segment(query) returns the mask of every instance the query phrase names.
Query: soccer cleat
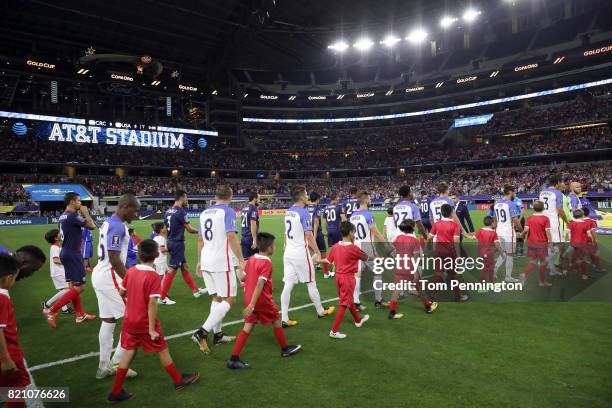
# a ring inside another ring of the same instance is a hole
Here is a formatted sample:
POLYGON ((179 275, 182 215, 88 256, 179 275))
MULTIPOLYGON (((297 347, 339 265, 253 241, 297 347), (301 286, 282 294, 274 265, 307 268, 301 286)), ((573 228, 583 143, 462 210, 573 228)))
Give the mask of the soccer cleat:
POLYGON ((46 301, 42 301, 41 304, 43 312, 44 312, 44 310, 49 308, 50 306, 49 307, 46 303, 46 301))
POLYGON ((107 369, 98 368, 96 374, 95 378, 98 379, 103 379, 111 376, 112 375, 111 370, 107 368, 107 369))
MULTIPOLYGON (((138 375, 136 371, 130 368, 128 368, 128 370, 126 374, 126 378, 134 378, 138 375)), ((116 375, 117 369, 119 366, 119 364, 115 364, 110 367, 110 375, 116 375)))
POLYGON ((383 300, 381 301, 376 301, 375 303, 375 307, 378 309, 389 306, 389 302, 383 300))
POLYGON ((438 303, 436 302, 432 302, 429 306, 425 308, 425 312, 428 314, 431 314, 436 311, 438 307, 438 303))
POLYGON ((183 374, 182 375, 181 381, 177 384, 175 384, 175 391, 179 391, 192 384, 198 380, 199 376, 200 376, 198 372, 193 372, 195 373, 183 374))
POLYGON ((75 320, 76 323, 82 323, 89 320, 93 320, 97 317, 94 315, 85 313, 81 315, 77 315, 77 316, 75 320))
POLYGON ((334 313, 335 310, 335 306, 331 306, 325 309, 324 310, 323 314, 319 315, 318 314, 318 318, 323 318, 334 313))
POLYGON ((589 278, 590 277, 586 274, 582 274, 581 277, 582 280, 588 280, 589 278))
POLYGON ((331 272, 330 271, 329 276, 333 278, 333 276, 334 278, 336 273, 335 272, 331 272))
POLYGON ((235 360, 232 359, 228 360, 226 364, 227 368, 232 369, 241 369, 250 368, 249 364, 245 362, 243 362, 239 359, 235 360))
POLYGON ((62 308, 61 313, 65 315, 72 314, 76 313, 75 312, 74 309, 73 309, 69 306, 64 309, 65 308, 62 308))
POLYGON ((167 297, 166 298, 158 300, 158 304, 163 305, 172 305, 176 304, 176 302, 167 297))
POLYGON ((564 274, 557 269, 553 269, 555 270, 551 270, 549 274, 551 276, 561 276, 564 274))
POLYGON ((302 347, 302 345, 289 345, 283 349, 281 353, 282 358, 283 357, 290 357, 296 354, 301 351, 302 347))
POLYGON ((328 279, 332 277, 332 276, 329 272, 328 274, 324 274, 323 278, 326 279, 328 279))
POLYGON ((358 328, 362 327, 365 322, 369 320, 370 317, 367 313, 366 315, 362 316, 360 322, 357 323, 357 322, 354 323, 357 328, 358 328))
POLYGON ((51 312, 48 308, 43 310, 43 313, 45 317, 48 324, 54 329, 58 328, 57 327, 56 322, 56 314, 51 312))
POLYGON ((236 340, 236 336, 227 336, 220 332, 221 333, 216 333, 214 334, 213 343, 214 345, 218 345, 226 343, 234 342, 236 340))
POLYGON ((394 311, 390 311, 388 317, 391 320, 397 319, 401 319, 403 316, 403 314, 402 313, 398 313, 394 311))
POLYGON ((198 344, 200 351, 205 354, 209 354, 212 352, 211 351, 207 343, 207 333, 203 328, 199 328, 197 331, 192 334, 192 340, 197 344, 198 344))
POLYGON ((329 337, 331 338, 338 339, 344 339, 348 336, 347 335, 343 333, 330 331, 329 333, 329 337))
POLYGON ((550 287, 553 285, 549 282, 545 281, 543 282, 539 282, 539 286, 542 287, 550 287))
POLYGON ((520 280, 512 277, 506 277, 504 280, 504 282, 509 283, 516 283, 520 282, 520 280))
POLYGON ((526 282, 527 278, 527 276, 523 273, 521 273, 519 277, 520 281, 520 283, 524 286, 526 282))
POLYGON ((366 310, 368 308, 360 303, 354 303, 354 305, 358 312, 362 312, 366 310))
POLYGON ((471 296, 467 293, 465 293, 460 295, 457 301, 461 302, 465 302, 470 300, 471 298, 471 296))
POLYGON ((126 391, 122 389, 120 393, 121 394, 115 395, 111 393, 106 400, 111 403, 116 403, 123 402, 129 400, 133 397, 133 394, 129 393, 126 391))
POLYGON ((290 320, 284 321, 282 323, 282 327, 284 328, 288 328, 294 326, 296 326, 298 323, 299 322, 294 320, 288 319, 290 320))

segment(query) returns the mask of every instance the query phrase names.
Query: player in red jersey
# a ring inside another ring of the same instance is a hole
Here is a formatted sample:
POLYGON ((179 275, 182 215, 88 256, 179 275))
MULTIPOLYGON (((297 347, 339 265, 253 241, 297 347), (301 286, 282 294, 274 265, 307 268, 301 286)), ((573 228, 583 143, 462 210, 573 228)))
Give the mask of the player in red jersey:
POLYGON ((251 332, 258 322, 264 325, 273 324, 274 334, 281 348, 281 357, 289 357, 295 355, 302 349, 302 345, 288 345, 276 305, 272 297, 273 288, 272 275, 273 265, 270 257, 275 251, 275 236, 269 233, 261 232, 256 235, 257 253, 249 258, 245 264, 244 274, 241 279, 244 283, 245 301, 245 308, 243 309, 244 325, 237 338, 231 357, 227 362, 227 367, 231 369, 239 369, 250 368, 249 364, 240 360, 240 354, 251 332))
POLYGON ((354 303, 354 292, 356 284, 355 276, 358 272, 358 267, 359 261, 366 261, 371 258, 354 243, 356 227, 349 221, 342 221, 340 225, 340 232, 343 238, 342 241, 334 245, 326 259, 322 261, 334 264, 336 271, 336 283, 339 296, 339 309, 337 313, 331 330, 329 336, 336 339, 343 339, 347 337, 346 334, 339 332, 339 328, 346 311, 348 309, 353 317, 356 327, 361 327, 369 319, 369 315, 360 316, 354 303))
MULTIPOLYGON (((444 272, 446 276, 451 282, 458 280, 458 276, 454 269, 444 268, 449 258, 455 260, 460 252, 460 239, 462 232, 460 225, 455 220, 453 207, 449 204, 443 204, 440 208, 441 218, 433 226, 428 236, 428 240, 433 240, 435 244, 434 251, 434 256, 437 258, 436 267, 432 281, 437 284, 444 282, 444 272)), ((454 297, 455 301, 466 301, 471 298, 467 293, 462 294, 457 285, 454 289, 454 297)), ((432 301, 435 296, 435 292, 429 297, 432 301)))
POLYGON ((483 258, 484 267, 481 273, 481 281, 494 283, 494 257, 496 250, 501 254, 500 256, 504 257, 507 255, 501 246, 499 237, 493 226, 495 219, 491 216, 485 216, 483 220, 484 227, 478 230, 475 236, 478 241, 478 253, 479 257, 483 258))
POLYGON ((602 272, 604 271, 601 266, 598 248, 597 235, 596 231, 597 225, 596 221, 589 217, 589 208, 585 206, 582 210, 584 214, 584 221, 590 224, 594 232, 591 236, 592 240, 587 248, 587 252, 589 253, 591 261, 594 267, 596 272, 602 272))
POLYGON ((520 276, 520 280, 524 285, 530 272, 539 266, 540 276, 539 286, 544 287, 551 286, 551 283, 547 282, 545 278, 547 264, 548 250, 548 246, 552 244, 551 226, 549 217, 544 212, 544 202, 538 200, 533 203, 534 214, 527 218, 523 234, 523 238, 527 234, 527 245, 528 249, 527 254, 529 261, 524 271, 520 276))
MULTIPOLYGON (((20 347, 14 309, 8 290, 13 286, 19 274, 19 261, 13 256, 6 253, 0 253, 0 365, 1 369, 0 378, 0 387, 23 388, 30 384, 30 376, 25 364, 23 351, 20 347)), ((11 401, 7 403, 7 407, 25 407, 25 401, 11 401)))
POLYGON ((593 240, 594 230, 592 223, 586 222, 583 218, 584 212, 580 209, 573 210, 573 220, 569 223, 570 239, 570 244, 574 250, 571 260, 571 269, 575 269, 580 273, 583 280, 590 279, 587 273, 586 256, 591 246, 593 240))
MULTIPOLYGON (((396 254, 400 256, 402 260, 398 266, 397 264, 394 279, 394 284, 403 284, 407 282, 411 282, 416 283, 420 281, 420 274, 418 269, 415 269, 415 265, 412 261, 420 256, 422 252, 421 241, 416 238, 415 232, 416 222, 411 219, 406 219, 399 224, 398 229, 398 233, 393 243, 396 254)), ((388 319, 399 319, 403 317, 403 314, 397 312, 397 305, 398 299, 402 290, 396 289, 393 293, 390 300, 388 319)), ((426 313, 432 313, 436 310, 438 306, 437 302, 432 302, 426 296, 423 302, 426 313)), ((414 291, 409 291, 409 293, 419 296, 419 292, 415 289, 414 291)))
POLYGON ((122 402, 130 399, 133 395, 123 389, 123 383, 129 368, 138 348, 142 348, 146 352, 157 352, 162 365, 171 378, 177 391, 195 382, 199 377, 199 373, 182 374, 177 370, 171 357, 157 316, 158 300, 161 295, 161 276, 155 271, 154 262, 159 255, 158 244, 149 238, 141 242, 138 247, 138 256, 141 263, 130 268, 123 278, 121 285, 121 296, 127 296, 125 315, 123 322, 121 336, 121 346, 126 350, 119 364, 111 392, 108 397, 108 402, 122 402))

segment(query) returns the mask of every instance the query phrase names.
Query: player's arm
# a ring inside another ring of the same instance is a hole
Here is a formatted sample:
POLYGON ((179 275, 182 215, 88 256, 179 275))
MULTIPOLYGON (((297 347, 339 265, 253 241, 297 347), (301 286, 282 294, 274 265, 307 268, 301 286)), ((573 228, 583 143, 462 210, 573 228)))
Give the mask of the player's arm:
POLYGON ((122 278, 124 277, 127 271, 125 265, 121 259, 121 252, 119 251, 108 249, 109 262, 116 273, 122 278))
POLYGON ((197 259, 196 274, 198 277, 202 277, 201 267, 202 261, 201 257, 202 251, 204 247, 204 241, 203 237, 199 234, 197 240, 197 246, 198 250, 197 255, 197 259))
POLYGON ((520 222, 520 221, 519 217, 516 216, 512 218, 512 222, 515 229, 521 233, 523 232, 523 228, 520 222))
POLYGON ((548 227, 545 229, 548 243, 548 245, 552 245, 553 241, 551 230, 551 229, 552 228, 548 227))
POLYGON ((468 208, 466 203, 465 220, 466 222, 470 233, 473 233, 475 230, 473 222, 468 208))
POLYGON ((79 210, 81 214, 85 219, 86 225, 85 223, 84 227, 90 230, 96 229, 96 225, 89 212, 89 210, 87 206, 83 205, 82 204, 79 210))
POLYGON ((4 334, 4 327, 0 327, 0 359, 1 371, 2 375, 5 375, 13 373, 17 370, 15 363, 11 358, 9 354, 7 345, 6 340, 4 334))
POLYGON ((527 224, 524 229, 521 233, 523 239, 526 239, 529 233, 529 227, 527 224))
POLYGON ((312 218, 314 218, 313 229, 313 234, 316 238, 318 231, 318 230, 320 226, 320 217, 317 217, 316 215, 312 218))
POLYGON ((239 263, 239 276, 241 276, 244 266, 245 261, 243 257, 239 241, 237 235, 236 231, 227 231, 227 236, 228 242, 231 249, 234 253, 238 259, 239 263))
POLYGON ((185 222, 187 223, 184 223, 185 230, 192 234, 196 234, 198 233, 198 229, 193 227, 189 222, 185 222))
POLYGON ((148 316, 148 325, 149 333, 151 340, 155 341, 160 337, 159 333, 155 329, 157 318, 158 306, 157 302, 158 298, 154 296, 150 296, 147 308, 148 316))
POLYGON ((252 243, 251 247, 252 249, 256 249, 257 247, 257 221, 251 218, 250 223, 250 228, 252 239, 252 243))
POLYGON ((316 243, 313 232, 311 231, 305 231, 305 238, 308 246, 311 251, 315 253, 315 262, 320 262, 321 258, 321 254, 316 243))
POLYGON ((460 245, 461 241, 461 235, 454 235, 453 238, 453 242, 456 253, 459 257, 461 254, 461 249, 460 245))
POLYGON ((593 244, 596 244, 596 234, 594 229, 591 229, 587 231, 587 234, 591 240, 593 244))
POLYGON ((416 222, 416 225, 419 232, 422 237, 427 238, 427 232, 421 220, 420 220, 416 222))
POLYGON ((569 225, 569 221, 565 212, 562 205, 561 206, 557 206, 557 212, 560 218, 568 225, 569 225))
POLYGON ((57 265, 62 265, 61 259, 57 256, 52 258, 52 262, 57 265))
POLYGON ((250 303, 244 308, 242 313, 244 318, 246 318, 251 315, 258 300, 263 290, 265 284, 267 280, 265 277, 261 276, 258 279, 257 284, 254 290, 250 303))
POLYGON ((460 228, 461 232, 462 235, 467 236, 468 236, 468 234, 460 220, 455 212, 453 212, 452 217, 453 220, 457 223, 460 228))

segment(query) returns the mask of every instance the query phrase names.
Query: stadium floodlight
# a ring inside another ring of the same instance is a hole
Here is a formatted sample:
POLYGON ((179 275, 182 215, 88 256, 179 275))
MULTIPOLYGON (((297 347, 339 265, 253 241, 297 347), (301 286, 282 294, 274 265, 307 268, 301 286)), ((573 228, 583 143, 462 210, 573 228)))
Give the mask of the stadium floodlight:
POLYGON ((361 38, 356 42, 355 42, 353 46, 360 51, 366 51, 370 49, 374 44, 374 42, 368 38, 364 37, 365 38, 361 38))
POLYGON ((390 48, 394 47, 401 40, 400 38, 395 36, 395 35, 390 34, 385 37, 381 42, 380 40, 380 44, 390 48))
POLYGON ((414 44, 419 44, 423 42, 427 37, 428 35, 426 31, 425 31, 421 28, 416 28, 411 31, 406 38, 406 40, 407 40, 414 44))
POLYGON ((474 9, 467 9, 464 13, 462 17, 465 22, 470 23, 471 23, 476 20, 476 19, 481 13, 481 11, 474 9))
POLYGON ((328 46, 328 49, 330 49, 337 52, 342 52, 346 50, 349 46, 346 42, 342 41, 338 41, 338 42, 332 44, 328 46))
POLYGON ((457 21, 458 21, 458 18, 451 16, 444 16, 440 21, 440 26, 444 29, 448 28, 457 21))

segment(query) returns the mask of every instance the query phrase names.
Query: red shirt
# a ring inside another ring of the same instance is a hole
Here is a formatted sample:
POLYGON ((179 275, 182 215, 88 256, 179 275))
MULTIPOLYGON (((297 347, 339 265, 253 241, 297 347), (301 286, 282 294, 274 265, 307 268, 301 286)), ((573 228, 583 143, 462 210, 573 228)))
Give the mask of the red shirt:
POLYGON ((0 289, 0 328, 3 329, 9 355, 14 362, 18 362, 22 360, 24 356, 23 352, 19 344, 18 333, 15 317, 13 304, 9 296, 8 290, 4 289, 0 289))
MULTIPOLYGON (((146 265, 139 264, 130 268, 123 279, 121 286, 127 291, 127 300, 123 322, 123 328, 130 333, 149 333, 148 303, 151 298, 159 298, 161 293, 161 276, 157 274, 154 268, 146 265)), ((156 327, 159 327, 159 320, 157 320, 156 327)))
POLYGON ((245 305, 249 305, 258 282, 261 279, 265 281, 263 289, 255 305, 255 310, 260 310, 274 303, 272 296, 273 287, 272 276, 273 265, 269 257, 258 254, 256 254, 248 259, 245 265, 245 269, 246 277, 244 282, 245 300, 245 305))
MULTIPOLYGON (((592 219, 587 217, 583 219, 586 224, 587 222, 590 226, 589 229, 594 230, 597 228, 597 224, 595 220, 592 219)), ((592 241, 589 236, 589 242, 593 242, 592 241)))
POLYGON ((577 244, 585 244, 591 241, 588 233, 592 228, 592 224, 581 219, 577 220, 573 220, 569 223, 570 237, 570 242, 572 245, 577 244))
POLYGON ((356 274, 358 271, 358 261, 362 260, 364 261, 368 259, 368 255, 357 246, 354 244, 341 241, 333 246, 330 252, 327 256, 327 260, 335 265, 336 270, 336 274, 340 275, 345 274, 356 274))
MULTIPOLYGON (((412 258, 419 255, 420 246, 420 242, 414 234, 408 234, 400 233, 393 242, 394 247, 395 246, 397 255, 400 255, 403 260, 404 255, 412 258)), ((408 271, 408 272, 412 270, 412 262, 407 263, 407 268, 403 268, 405 262, 401 261, 398 266, 397 271, 408 271)))
POLYGON ((550 220, 546 215, 542 214, 533 214, 526 219, 526 223, 525 227, 530 229, 529 230, 527 241, 529 243, 544 243, 548 242, 547 234, 546 233, 546 229, 551 229, 550 220))
POLYGON ((478 241, 478 251, 479 255, 492 254, 495 252, 495 242, 499 241, 498 233, 491 228, 485 227, 478 230, 476 234, 476 237, 478 241))
POLYGON ((454 243, 454 237, 457 237, 461 235, 461 231, 460 227, 453 219, 443 218, 434 224, 432 229, 430 233, 435 236, 435 242, 446 243, 454 243))

